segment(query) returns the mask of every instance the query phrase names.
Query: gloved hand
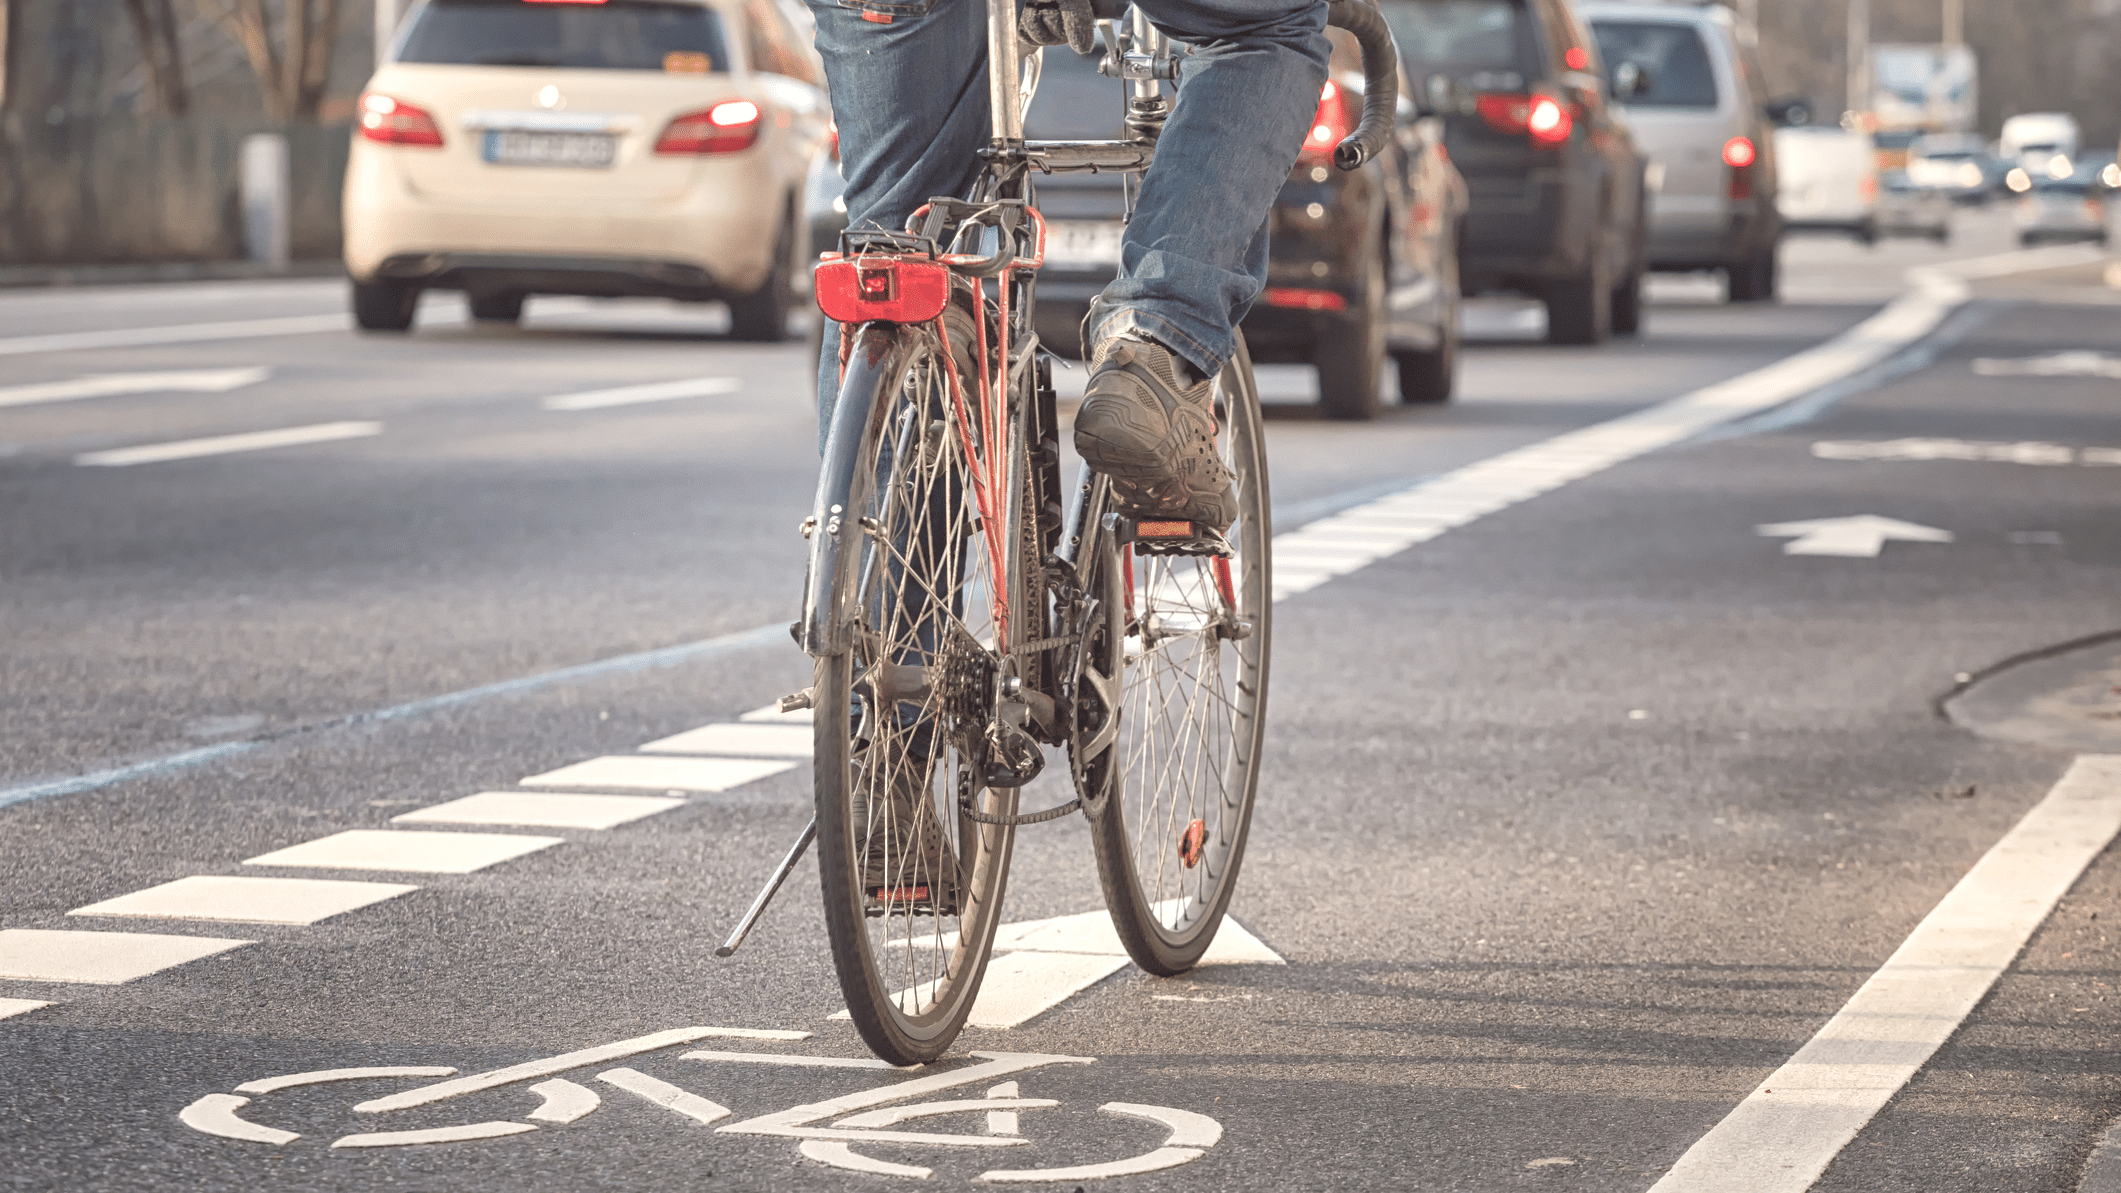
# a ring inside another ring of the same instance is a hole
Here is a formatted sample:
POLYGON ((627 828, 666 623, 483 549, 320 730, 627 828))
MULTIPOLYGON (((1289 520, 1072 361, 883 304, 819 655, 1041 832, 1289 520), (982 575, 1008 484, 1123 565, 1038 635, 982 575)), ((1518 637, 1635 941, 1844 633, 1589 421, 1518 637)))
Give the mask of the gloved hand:
POLYGON ((1025 40, 1040 46, 1067 44, 1081 55, 1091 55, 1095 49, 1095 18, 1090 0, 1028 0, 1020 14, 1019 33, 1025 40))

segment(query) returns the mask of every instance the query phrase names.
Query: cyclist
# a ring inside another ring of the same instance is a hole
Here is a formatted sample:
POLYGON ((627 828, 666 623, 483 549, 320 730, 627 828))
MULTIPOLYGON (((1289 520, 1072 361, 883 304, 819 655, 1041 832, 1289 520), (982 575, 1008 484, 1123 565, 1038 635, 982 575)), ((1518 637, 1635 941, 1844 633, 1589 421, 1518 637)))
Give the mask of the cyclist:
MULTIPOLYGON (((1267 260, 1267 214, 1310 129, 1330 57, 1324 0, 1134 0, 1161 32, 1192 47, 1182 64, 1178 95, 1123 239, 1120 273, 1093 304, 1084 339, 1092 347, 1090 380, 1075 422, 1075 445, 1090 466, 1110 478, 1116 504, 1132 514, 1190 520, 1222 532, 1237 516, 1231 475, 1217 454, 1211 381, 1235 351, 1234 328, 1264 286, 1267 260)), ((987 6, 979 0, 810 0, 839 132, 849 226, 896 230, 931 196, 968 194, 991 133, 986 54, 987 6)), ((1030 0, 1020 10, 1019 35, 1028 42, 1093 52, 1093 0, 1030 0)), ((828 323, 819 384, 821 435, 838 395, 838 328, 828 323)))

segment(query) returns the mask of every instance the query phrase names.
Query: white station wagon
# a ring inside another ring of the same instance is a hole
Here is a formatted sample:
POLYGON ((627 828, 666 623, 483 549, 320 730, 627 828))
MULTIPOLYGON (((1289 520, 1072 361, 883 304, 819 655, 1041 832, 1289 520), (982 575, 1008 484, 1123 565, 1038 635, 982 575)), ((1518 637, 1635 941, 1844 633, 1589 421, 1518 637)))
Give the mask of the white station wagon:
POLYGON ((515 321, 527 295, 648 296, 728 303, 737 339, 782 339, 800 262, 808 256, 800 193, 829 129, 829 107, 805 14, 776 0, 426 0, 409 14, 392 51, 362 95, 343 195, 346 262, 358 326, 373 331, 407 331, 424 288, 463 290, 478 320, 515 321))

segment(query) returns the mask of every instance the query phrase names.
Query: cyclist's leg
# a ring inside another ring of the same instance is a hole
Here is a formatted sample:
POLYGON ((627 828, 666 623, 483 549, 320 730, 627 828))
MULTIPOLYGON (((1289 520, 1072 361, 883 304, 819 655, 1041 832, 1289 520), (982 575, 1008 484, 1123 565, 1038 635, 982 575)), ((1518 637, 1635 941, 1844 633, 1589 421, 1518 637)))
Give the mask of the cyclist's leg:
POLYGON ((1127 331, 1150 337, 1185 359, 1202 376, 1213 376, 1235 351, 1232 330, 1264 286, 1267 257, 1266 219, 1312 123, 1331 51, 1324 33, 1326 6, 1321 0, 1135 0, 1161 31, 1194 47, 1183 63, 1178 97, 1122 244, 1122 272, 1098 300, 1090 343, 1127 331))
MULTIPOLYGON (((834 0, 809 0, 817 25, 815 44, 824 61, 839 133, 849 228, 902 229, 906 218, 931 196, 966 194, 979 173, 978 151, 990 136, 986 59, 986 0, 860 0, 867 8, 848 7, 834 0), (888 23, 865 18, 865 14, 890 17, 888 23)), ((819 369, 819 441, 822 448, 838 392, 838 326, 827 321, 819 369)))

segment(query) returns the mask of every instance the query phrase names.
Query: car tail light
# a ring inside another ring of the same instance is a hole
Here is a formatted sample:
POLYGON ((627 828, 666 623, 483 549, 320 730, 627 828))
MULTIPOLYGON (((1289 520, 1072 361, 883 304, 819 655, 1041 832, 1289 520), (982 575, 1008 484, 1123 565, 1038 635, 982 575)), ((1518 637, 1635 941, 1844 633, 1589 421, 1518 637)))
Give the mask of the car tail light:
POLYGON ((840 162, 840 133, 835 119, 828 124, 828 137, 826 149, 829 159, 834 162, 840 162))
POLYGON ((737 152, 748 148, 756 142, 759 133, 761 113, 757 104, 747 100, 725 100, 705 109, 681 115, 673 119, 661 135, 653 151, 658 154, 711 154, 737 152))
POLYGON ((1262 298, 1269 306, 1312 310, 1341 311, 1347 308, 1347 300, 1343 295, 1329 290, 1286 287, 1267 287, 1262 294, 1262 298))
POLYGON ((2084 206, 2086 215, 2094 221, 2103 221, 2105 212, 2103 201, 2098 196, 2089 196, 2085 199, 2084 206))
POLYGON ((1569 69, 1579 71, 1588 69, 1589 63, 1589 57, 1586 50, 1581 47, 1572 46, 1565 53, 1564 60, 1569 69))
POLYGON ((1757 151, 1752 141, 1744 135, 1730 138, 1725 144, 1722 153, 1724 162, 1735 169, 1741 169, 1752 166, 1757 157, 1757 151))
POLYGON ((1859 196, 1866 200, 1875 199, 1878 187, 1878 179, 1874 176, 1864 176, 1858 183, 1859 196))
POLYGON ((1524 134, 1536 147, 1549 148, 1567 141, 1573 131, 1574 117, 1568 106, 1551 96, 1498 93, 1484 93, 1476 98, 1476 111, 1493 130, 1508 134, 1524 134))
POLYGON ((362 137, 375 142, 408 146, 439 147, 444 144, 439 128, 430 113, 419 107, 380 93, 366 93, 361 97, 359 125, 362 137))
POLYGON ((1353 131, 1356 121, 1350 108, 1356 101, 1356 97, 1329 79, 1324 85, 1316 115, 1298 159, 1307 164, 1329 161, 1337 145, 1353 131))

